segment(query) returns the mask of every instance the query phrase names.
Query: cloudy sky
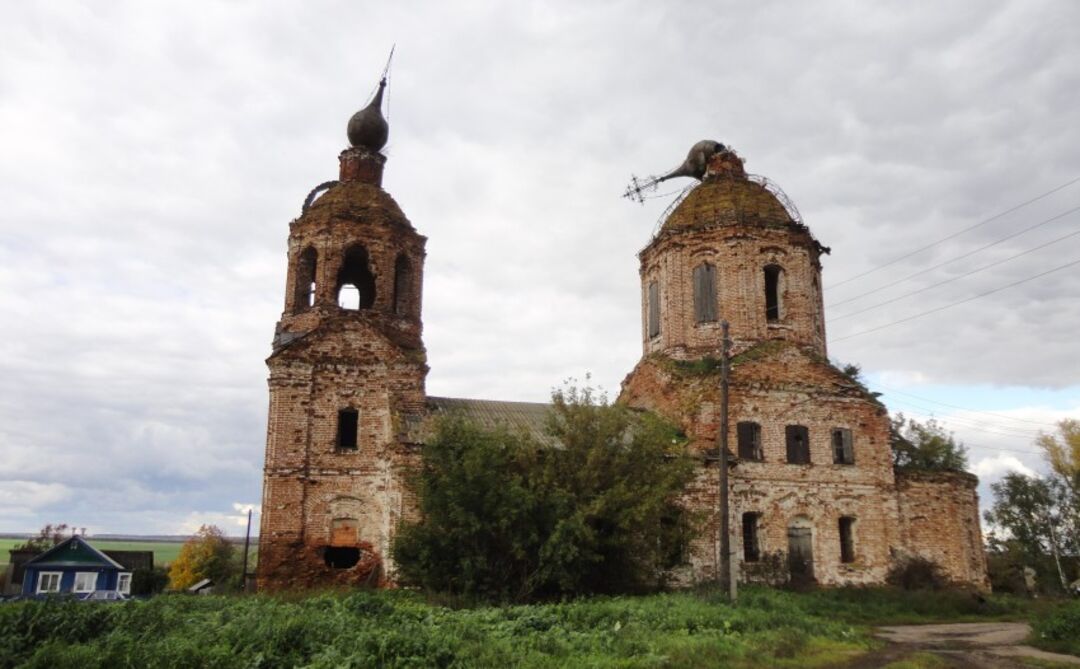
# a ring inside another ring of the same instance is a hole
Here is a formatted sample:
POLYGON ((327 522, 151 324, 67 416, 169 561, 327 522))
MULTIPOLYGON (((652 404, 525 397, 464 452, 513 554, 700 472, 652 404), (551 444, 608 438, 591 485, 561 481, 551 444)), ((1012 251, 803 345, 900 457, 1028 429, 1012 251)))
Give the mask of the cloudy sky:
POLYGON ((21 3, 0 22, 0 389, 0 531, 32 531, 47 522, 65 522, 101 533, 182 533, 214 521, 239 534, 240 508, 259 502, 267 401, 265 359, 283 302, 287 227, 311 187, 335 176, 347 119, 369 96, 392 43, 397 45, 389 97, 391 130, 385 186, 429 241, 423 308, 431 395, 542 401, 565 378, 586 376, 613 393, 641 354, 636 252, 647 242, 668 199, 635 205, 619 197, 629 177, 669 170, 702 137, 724 141, 785 190, 831 255, 824 260, 830 355, 857 364, 895 412, 940 419, 969 446, 972 466, 985 485, 1009 470, 1039 471, 1032 437, 1064 416, 1080 416, 1080 263, 1080 185, 1080 3, 1027 0, 954 2, 597 2, 593 3, 117 2, 21 3))

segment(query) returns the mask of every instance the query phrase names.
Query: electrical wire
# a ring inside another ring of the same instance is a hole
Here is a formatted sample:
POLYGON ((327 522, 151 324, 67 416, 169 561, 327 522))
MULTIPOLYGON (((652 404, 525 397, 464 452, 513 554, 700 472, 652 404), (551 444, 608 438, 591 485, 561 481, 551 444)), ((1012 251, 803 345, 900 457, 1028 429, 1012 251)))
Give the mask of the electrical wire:
POLYGON ((835 342, 842 341, 878 331, 948 309, 1028 282, 1067 268, 1080 264, 1079 259, 1026 278, 1013 282, 968 298, 910 316, 899 320, 891 322, 875 327, 831 340, 835 342))
POLYGON ((959 410, 989 415, 1002 418, 1032 424, 1051 429, 1057 429, 1057 426, 1048 423, 1009 416, 988 411, 972 409, 967 407, 960 406, 934 400, 909 393, 903 391, 899 391, 876 383, 875 387, 880 388, 891 394, 897 394, 910 397, 927 402, 959 410))
POLYGON ((840 286, 888 267, 944 242, 959 236, 969 231, 980 227, 1042 199, 1074 184, 1080 182, 1080 176, 1048 191, 970 226, 917 249, 886 263, 855 275, 836 283, 826 286, 826 288, 840 286))
POLYGON ((829 319, 828 322, 833 322, 851 317, 904 299, 958 280, 1036 251, 1080 234, 1080 229, 1066 235, 1019 253, 956 276, 879 303, 829 319))
MULTIPOLYGON (((1014 428, 982 422, 964 417, 948 416, 939 420, 948 420, 978 431, 988 432, 1000 436, 1008 436, 1034 440, 1039 434, 1035 431, 1026 431, 1021 428, 1014 428), (984 427, 992 428, 999 431, 984 430, 984 427)), ((914 407, 916 411, 929 412, 933 416, 934 409, 923 406, 904 400, 892 398, 890 403, 914 407)))
POLYGON ((968 257, 1047 224, 1060 219, 1072 213, 1080 211, 1080 205, 1050 218, 999 239, 986 245, 947 260, 894 281, 847 299, 827 305, 829 308, 852 302, 866 296, 905 282, 951 263, 968 257))

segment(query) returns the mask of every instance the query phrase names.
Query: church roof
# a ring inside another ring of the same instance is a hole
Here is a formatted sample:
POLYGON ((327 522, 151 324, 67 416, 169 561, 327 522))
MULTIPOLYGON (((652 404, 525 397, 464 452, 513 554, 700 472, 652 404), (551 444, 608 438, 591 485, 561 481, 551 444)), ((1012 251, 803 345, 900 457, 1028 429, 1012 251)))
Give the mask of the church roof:
MULTIPOLYGON (((551 408, 551 404, 437 397, 427 397, 428 417, 436 417, 442 415, 459 415, 484 428, 491 429, 503 427, 512 431, 527 434, 543 446, 556 446, 557 442, 547 431, 547 421, 551 408)), ((405 440, 410 443, 424 443, 431 435, 431 420, 425 420, 408 428, 405 440)))
POLYGON ((396 201, 384 189, 372 184, 354 180, 339 182, 330 187, 324 194, 316 198, 304 214, 304 219, 323 218, 327 219, 339 218, 396 224, 412 229, 411 224, 396 201))
POLYGON ((792 217, 778 198, 763 185, 738 174, 722 174, 709 177, 689 193, 675 208, 662 225, 660 234, 685 231, 728 224, 745 223, 767 226, 778 226, 793 223, 792 217))

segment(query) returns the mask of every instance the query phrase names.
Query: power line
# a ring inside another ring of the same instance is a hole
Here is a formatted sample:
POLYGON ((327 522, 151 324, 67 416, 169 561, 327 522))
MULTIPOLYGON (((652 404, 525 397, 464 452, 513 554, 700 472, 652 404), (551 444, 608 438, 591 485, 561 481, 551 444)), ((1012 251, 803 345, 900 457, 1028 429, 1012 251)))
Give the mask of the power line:
MULTIPOLYGON (((880 303, 875 304, 853 312, 829 319, 829 322, 837 321, 878 308, 926 291, 949 283, 996 266, 1043 248, 1080 234, 1080 229, 1064 236, 1014 255, 991 263, 970 271, 907 293, 880 303)), ((869 291, 866 295, 877 291, 869 291)))
MULTIPOLYGON (((961 442, 964 446, 981 448, 991 450, 1002 450, 1032 455, 1043 455, 1040 451, 1027 449, 996 447, 970 443, 966 442, 961 442)), ((948 421, 943 420, 930 414, 925 414, 915 411, 911 414, 926 419, 933 419, 946 424, 948 421)), ((973 430, 983 432, 987 431, 981 430, 963 425, 959 425, 964 430, 973 430)), ((1009 435, 1003 435, 990 432, 988 434, 996 436, 1011 436, 1009 435)))
POLYGON ((875 384, 875 386, 881 388, 891 394, 896 394, 903 395, 924 401, 955 409, 994 416, 1011 420, 1047 427, 1051 429, 1057 429, 1055 425, 1039 421, 1034 421, 1005 415, 993 412, 973 409, 934 400, 909 393, 889 388, 879 384, 875 384))
MULTIPOLYGON (((1037 431, 1024 431, 1024 428, 1013 428, 1006 426, 980 422, 976 419, 971 419, 953 416, 946 418, 936 417, 937 419, 953 421, 970 429, 986 432, 1000 436, 1016 437, 1034 440, 1037 436, 1037 431), (995 429, 1000 431, 983 430, 983 426, 995 429)), ((908 401, 894 398, 889 402, 914 407, 916 411, 930 412, 932 417, 934 409, 925 407, 908 401)))
POLYGON ((869 329, 834 339, 834 342, 841 341, 881 330, 899 324, 913 320, 993 294, 1009 288, 1014 287, 1033 280, 1075 265, 1080 264, 1080 259, 1071 262, 1032 276, 976 295, 968 298, 939 307, 869 329))
POLYGON ((1062 213, 999 239, 986 245, 952 258, 920 271, 844 300, 829 304, 829 308, 852 302, 866 296, 905 282, 911 279, 954 262, 971 256, 996 245, 1014 238, 1032 230, 1057 220, 1077 211, 1080 210, 1080 205, 1062 213))
POLYGON ((961 230, 897 258, 887 263, 883 264, 839 282, 825 286, 830 287, 840 286, 895 264, 941 243, 947 241, 1020 209, 1046 197, 1080 181, 1080 176, 1057 187, 1008 209, 961 230))

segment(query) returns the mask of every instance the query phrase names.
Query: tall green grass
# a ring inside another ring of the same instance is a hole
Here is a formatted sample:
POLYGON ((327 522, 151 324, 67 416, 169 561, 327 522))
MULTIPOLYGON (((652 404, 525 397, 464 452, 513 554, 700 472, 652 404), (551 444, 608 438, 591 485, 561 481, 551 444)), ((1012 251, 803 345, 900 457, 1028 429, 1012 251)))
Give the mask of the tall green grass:
POLYGON ((783 608, 733 607, 688 593, 631 598, 604 598, 553 604, 454 610, 425 603, 417 594, 398 592, 356 592, 349 594, 322 594, 304 598, 247 597, 243 598, 167 596, 113 605, 63 601, 23 602, 0 606, 0 666, 5 667, 385 667, 694 667, 720 664, 735 667, 831 666, 868 648, 866 635, 851 625, 783 608))
MULTIPOLYGON (((743 590, 738 605, 729 605, 721 593, 705 590, 638 597, 591 598, 551 604, 455 609, 431 604, 417 593, 398 591, 362 591, 279 596, 219 597, 166 596, 117 604, 62 601, 27 601, 0 605, 0 667, 260 667, 687 667, 831 667, 843 664, 873 646, 866 624, 1022 618, 1031 612, 1030 600, 946 592, 908 593, 890 589, 844 589, 797 593, 752 587, 743 590)), ((1074 606, 1070 618, 1046 624, 1061 638, 1080 615, 1074 606)))

